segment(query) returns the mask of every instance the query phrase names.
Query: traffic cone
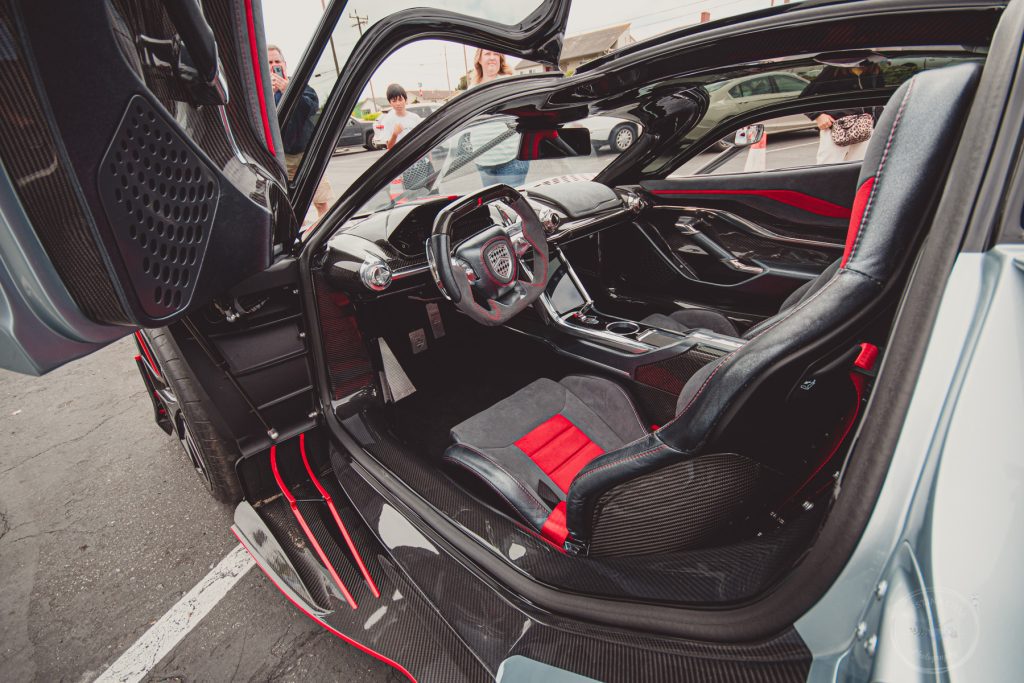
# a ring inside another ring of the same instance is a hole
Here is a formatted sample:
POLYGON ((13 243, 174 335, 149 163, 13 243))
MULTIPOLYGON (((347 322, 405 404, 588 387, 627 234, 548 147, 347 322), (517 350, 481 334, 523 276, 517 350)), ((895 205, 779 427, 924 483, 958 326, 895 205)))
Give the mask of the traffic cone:
POLYGON ((402 176, 398 176, 389 184, 389 198, 392 200, 401 195, 404 190, 402 176))
POLYGON ((756 143, 748 148, 748 153, 743 172, 766 171, 766 150, 768 134, 763 132, 761 139, 756 143))

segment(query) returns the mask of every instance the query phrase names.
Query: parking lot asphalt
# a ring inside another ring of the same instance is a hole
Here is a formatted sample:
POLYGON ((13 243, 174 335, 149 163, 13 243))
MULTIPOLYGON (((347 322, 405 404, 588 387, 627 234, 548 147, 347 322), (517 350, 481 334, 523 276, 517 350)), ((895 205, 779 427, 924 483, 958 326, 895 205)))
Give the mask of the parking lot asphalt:
MULTIPOLYGON (((233 511, 210 498, 187 463, 179 444, 155 425, 149 400, 133 363, 134 346, 129 338, 38 379, 0 371, 0 664, 0 681, 91 681, 102 673, 238 544, 229 530, 233 511)), ((255 567, 240 580, 198 625, 148 673, 146 680, 203 681, 335 680, 379 682, 404 679, 396 671, 333 637, 291 606, 255 567)))
MULTIPOLYGON (((154 425, 151 406, 133 363, 134 347, 129 338, 38 379, 0 371, 0 672, 2 681, 92 681, 102 673, 238 544, 229 531, 233 511, 208 497, 176 441, 154 425)), ((257 569, 251 569, 145 677, 153 681, 306 680, 384 681, 404 680, 395 670, 340 642, 292 607, 257 569)), ((334 156, 327 172, 337 195, 385 152, 354 151, 334 156)), ((816 137, 798 136, 769 143, 768 168, 813 163, 816 137)), ((606 152, 589 157, 576 172, 597 171, 612 160, 606 152)), ((746 157, 742 153, 722 170, 741 170, 746 157)), ((708 154, 690 164, 699 165, 714 156, 708 154)))

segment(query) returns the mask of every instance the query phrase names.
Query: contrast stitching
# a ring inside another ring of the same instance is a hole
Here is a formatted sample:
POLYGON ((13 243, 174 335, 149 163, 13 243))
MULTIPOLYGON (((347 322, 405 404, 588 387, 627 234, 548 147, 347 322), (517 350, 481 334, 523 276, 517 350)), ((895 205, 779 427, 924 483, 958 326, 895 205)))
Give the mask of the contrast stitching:
MULTIPOLYGON (((643 420, 640 416, 635 405, 630 396, 621 386, 613 382, 607 382, 616 389, 623 395, 632 411, 639 424, 644 430, 645 434, 647 433, 647 429, 643 420)), ((607 425, 613 432, 615 431, 610 424, 606 421, 591 408, 591 409, 599 419, 607 425)), ((590 378, 587 375, 570 375, 567 377, 573 377, 590 378)), ((579 399, 586 405, 586 402, 579 399)))
POLYGON ((487 485, 493 491, 506 501, 510 508, 516 512, 519 516, 531 526, 535 526, 534 521, 529 519, 506 495, 491 482, 474 469, 468 466, 460 460, 446 455, 442 457, 442 459, 459 465, 476 475, 479 481, 487 485))
MULTIPOLYGON (((839 270, 825 285, 809 298, 780 315, 778 319, 766 327, 748 341, 748 343, 755 340, 783 322, 816 299, 832 284, 838 280, 839 270)), ((671 422, 674 422, 683 416, 692 406, 708 385, 717 372, 743 347, 740 347, 729 354, 719 363, 688 403, 671 422)))
POLYGON ((894 120, 890 133, 875 175, 875 180, 858 227, 857 232, 847 263, 852 262, 863 233, 863 227, 868 220, 881 182, 884 167, 899 124, 902 120, 902 115, 916 82, 915 80, 911 80, 894 120))
POLYGON ((655 453, 668 447, 668 444, 661 443, 661 445, 621 459, 598 466, 578 476, 573 483, 578 483, 589 476, 599 471, 645 457, 646 456, 655 453))
POLYGON ((646 434, 647 430, 646 425, 640 416, 636 407, 632 400, 631 396, 620 386, 614 382, 610 384, 623 395, 630 407, 639 424, 646 434))
POLYGON ((472 447, 465 444, 459 444, 460 447, 475 453, 489 462, 506 475, 529 497, 536 503, 539 503, 542 507, 547 508, 547 506, 528 488, 513 475, 495 460, 484 453, 472 447))

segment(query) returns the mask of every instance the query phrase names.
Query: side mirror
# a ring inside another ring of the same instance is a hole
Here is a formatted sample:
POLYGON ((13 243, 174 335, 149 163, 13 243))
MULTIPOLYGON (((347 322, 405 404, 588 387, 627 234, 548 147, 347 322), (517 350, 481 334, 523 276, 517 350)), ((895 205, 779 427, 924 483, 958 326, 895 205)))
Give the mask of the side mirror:
POLYGON ((764 124, 758 123, 737 130, 734 137, 733 144, 738 147, 748 146, 756 144, 760 142, 764 135, 764 124))
POLYGON ((575 156, 587 156, 592 152, 590 132, 587 128, 551 128, 549 129, 533 129, 522 131, 518 156, 519 160, 530 160, 563 158, 575 156))

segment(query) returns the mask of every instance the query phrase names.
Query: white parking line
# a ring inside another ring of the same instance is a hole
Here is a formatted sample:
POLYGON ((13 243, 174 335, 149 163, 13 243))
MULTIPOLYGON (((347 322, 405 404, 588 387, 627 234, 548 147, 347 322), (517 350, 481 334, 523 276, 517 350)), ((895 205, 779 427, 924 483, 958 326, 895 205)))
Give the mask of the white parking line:
POLYGON ((97 683, 134 683, 143 679, 156 664, 180 642, 256 563, 242 545, 238 545, 192 589, 184 596, 104 672, 96 679, 97 683))

